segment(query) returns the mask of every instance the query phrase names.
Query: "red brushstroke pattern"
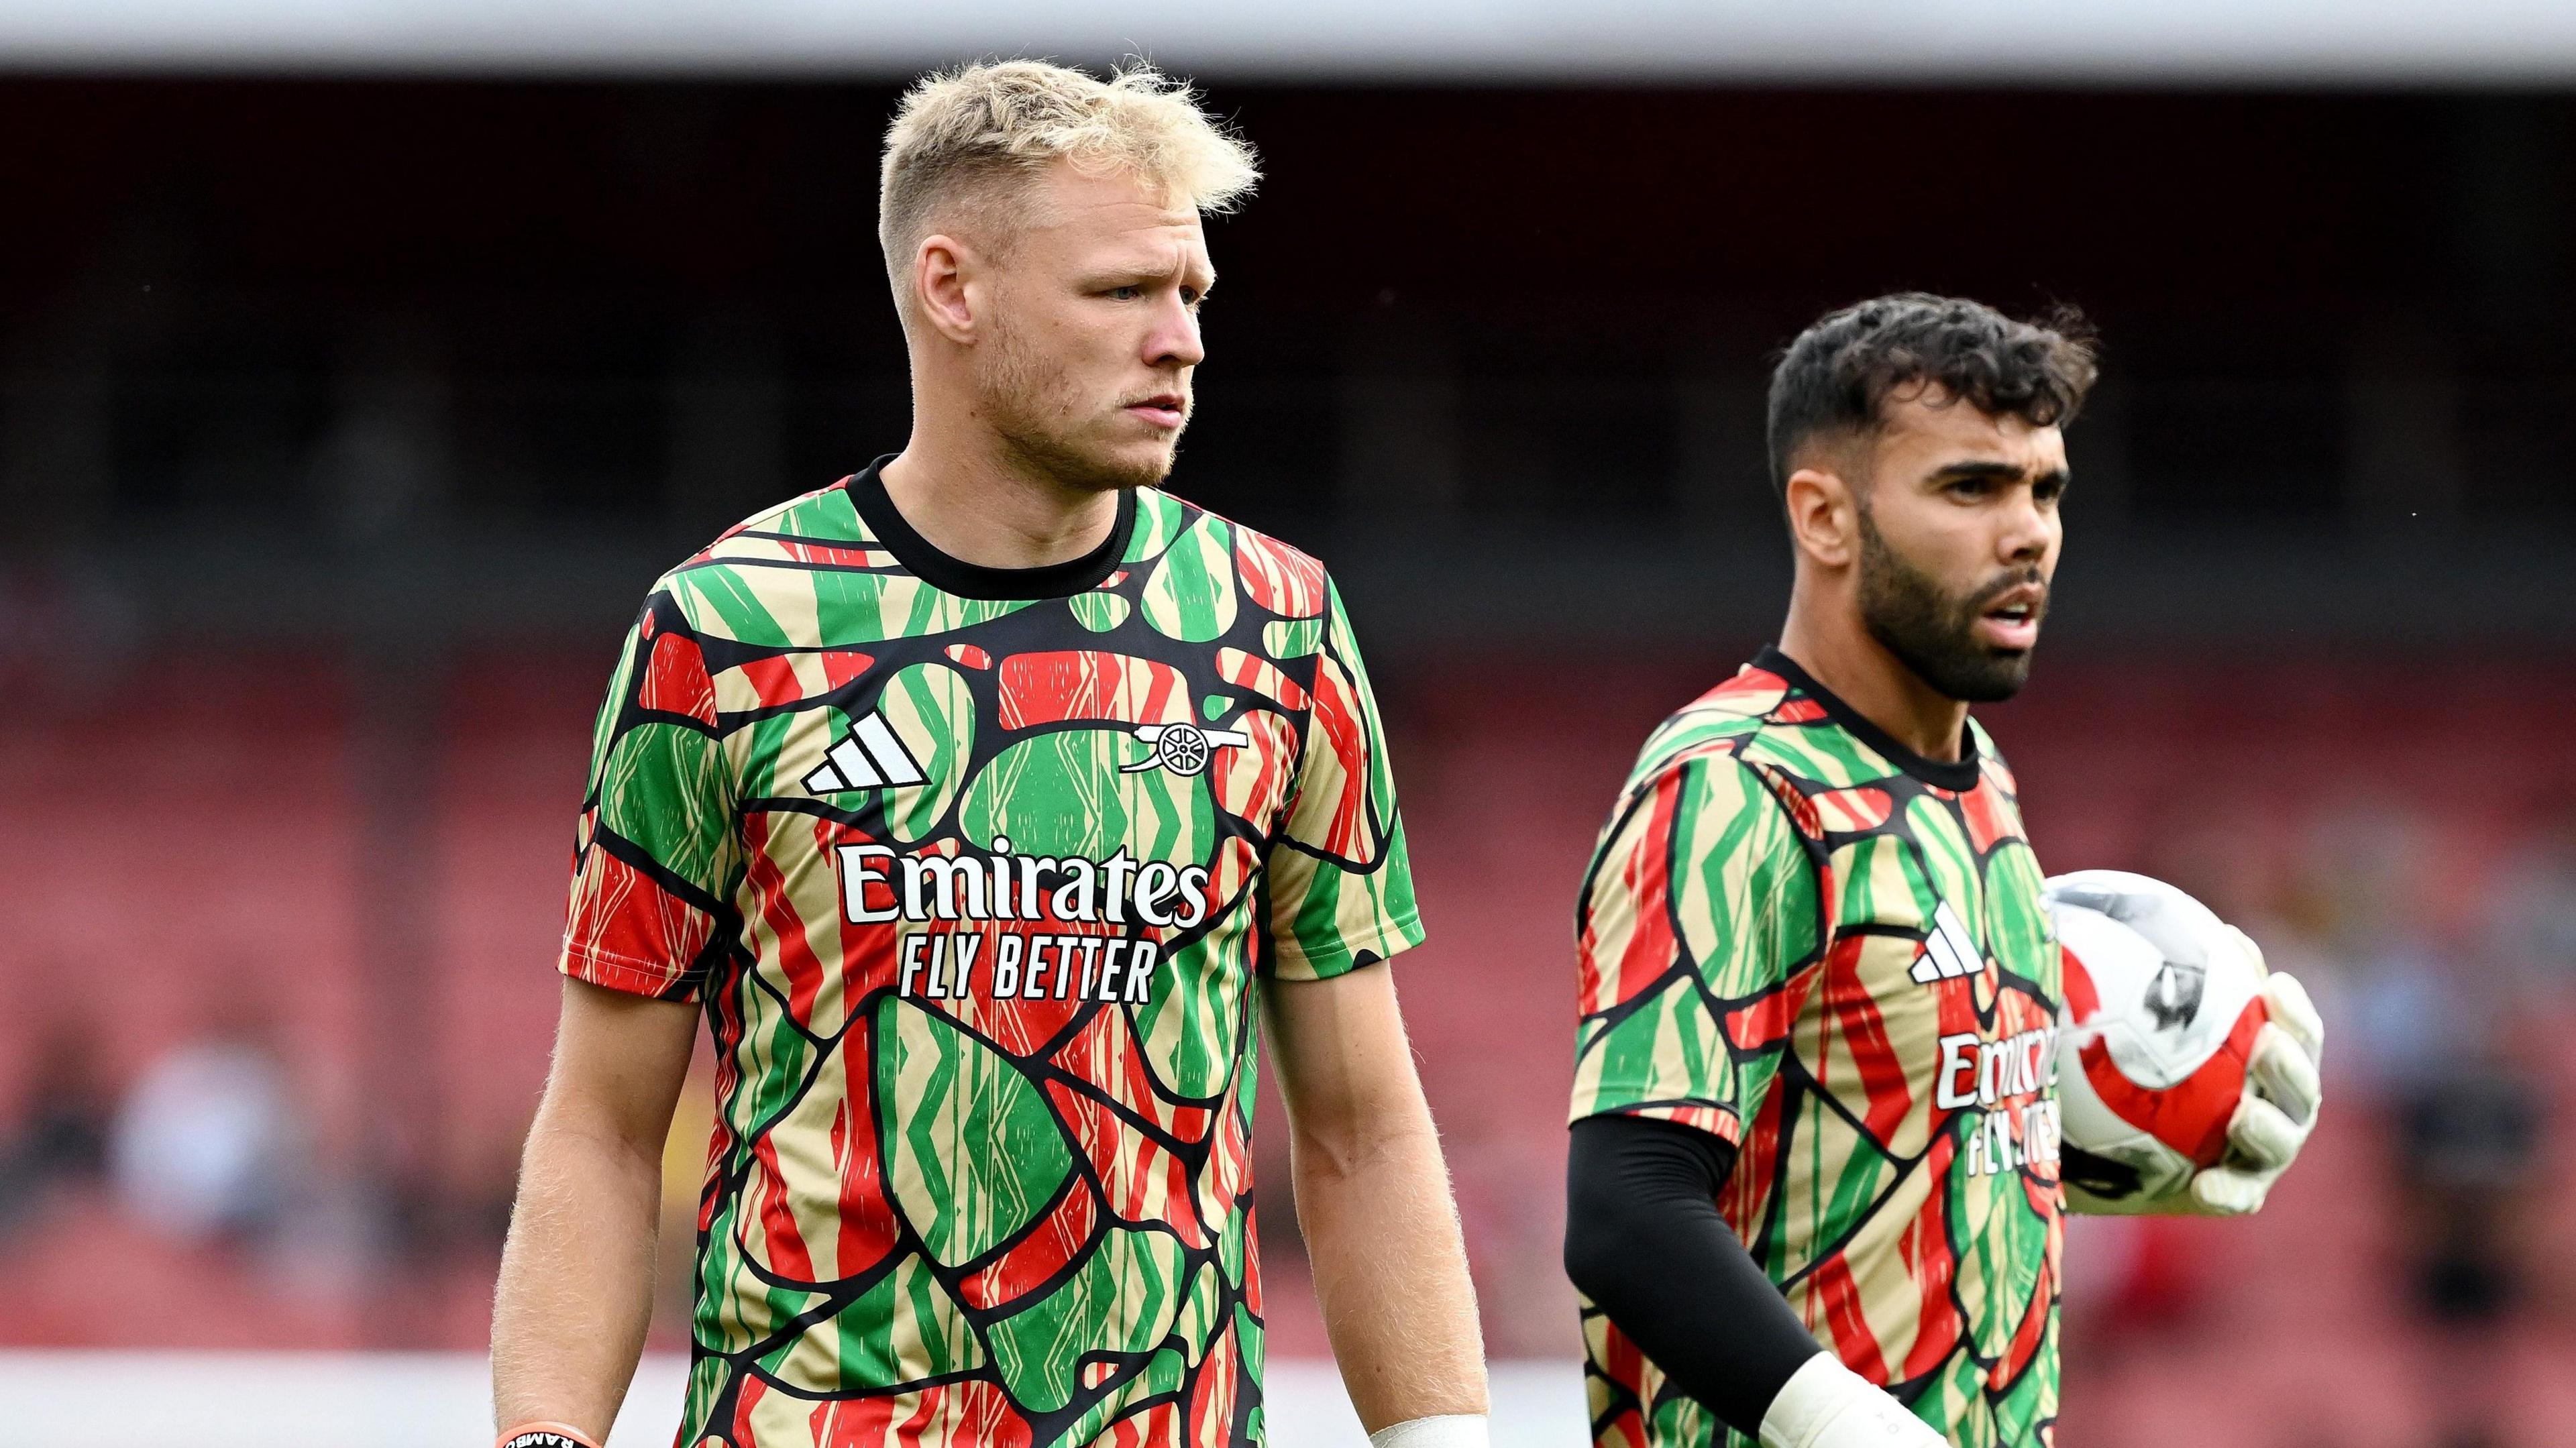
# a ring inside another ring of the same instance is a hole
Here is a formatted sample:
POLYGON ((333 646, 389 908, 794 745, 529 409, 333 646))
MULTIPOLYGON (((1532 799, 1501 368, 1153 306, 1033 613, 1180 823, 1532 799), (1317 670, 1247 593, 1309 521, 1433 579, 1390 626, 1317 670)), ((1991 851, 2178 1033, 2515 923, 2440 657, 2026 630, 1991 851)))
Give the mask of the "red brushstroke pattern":
MULTIPOLYGON (((1288 774, 1295 756, 1294 726, 1286 716, 1266 710, 1253 710, 1237 716, 1232 725, 1251 737, 1250 744, 1221 749, 1207 775, 1215 804, 1227 813, 1261 826, 1265 834, 1290 793, 1288 774)), ((1230 887, 1222 895, 1231 896, 1230 887)))
POLYGON ((1663 980, 1682 956, 1669 914, 1662 907, 1669 891, 1673 825, 1683 789, 1684 775, 1674 770, 1658 783, 1645 807, 1649 816, 1618 864, 1618 900, 1640 903, 1632 918, 1623 922, 1628 935, 1615 954, 1615 971, 1606 976, 1601 967, 1607 947, 1600 934, 1599 906, 1587 914, 1579 952, 1579 997, 1583 1014, 1596 1014, 1635 998, 1663 980))
POLYGON ((1222 647, 1215 656, 1218 673, 1228 682, 1250 690, 1291 711, 1302 711, 1308 707, 1309 697, 1307 691, 1276 666, 1242 650, 1222 647))
POLYGON ((1326 571, 1321 563, 1300 551, 1247 530, 1238 529, 1234 532, 1237 567, 1245 595, 1261 608, 1285 618, 1312 618, 1323 612, 1326 596, 1326 571))
POLYGON ((1179 670, 1163 662, 1101 651, 1071 650, 1014 654, 1001 663, 998 723, 1008 731, 1070 721, 1150 723, 1187 722, 1192 716, 1189 686, 1179 670))
POLYGON ((662 633, 651 641, 649 658, 639 685, 638 706, 649 711, 687 716, 713 729, 717 722, 713 687, 699 649, 693 641, 678 633, 662 633))
POLYGON ((584 979, 617 989, 637 990, 641 981, 658 981, 657 992, 677 983, 711 938, 715 922, 707 913, 665 890, 656 880, 594 843, 575 882, 566 932, 570 968, 584 979), (622 971, 639 978, 634 981, 612 978, 622 971))
POLYGON ((1320 840, 1311 841, 1324 854, 1360 865, 1374 863, 1377 843, 1369 828, 1367 803, 1369 787, 1367 744, 1359 704, 1345 675, 1334 661, 1326 657, 1316 669, 1312 718, 1321 746, 1330 749, 1340 765, 1341 780, 1330 821, 1320 840))
POLYGON ((734 670, 750 685, 763 708, 793 704, 816 694, 837 690, 865 672, 874 662, 869 654, 853 650, 817 650, 801 655, 818 666, 824 681, 820 689, 810 691, 794 666, 794 656, 779 655, 747 660, 734 670))

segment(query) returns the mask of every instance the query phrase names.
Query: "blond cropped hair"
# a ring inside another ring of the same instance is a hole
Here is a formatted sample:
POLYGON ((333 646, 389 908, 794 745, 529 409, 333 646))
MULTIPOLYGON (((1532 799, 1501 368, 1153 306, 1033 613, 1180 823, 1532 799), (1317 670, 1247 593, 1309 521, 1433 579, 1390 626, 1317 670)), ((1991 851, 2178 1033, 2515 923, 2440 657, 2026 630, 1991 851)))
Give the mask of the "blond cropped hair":
POLYGON ((1140 63, 1123 68, 1104 81, 1081 70, 1041 61, 1015 60, 974 64, 925 76, 906 93, 885 138, 881 175, 879 236, 899 302, 908 299, 913 255, 921 240, 942 224, 972 228, 985 245, 1006 251, 1010 233, 1025 217, 1013 205, 1034 175, 1059 158, 1089 175, 1132 173, 1162 193, 1168 201, 1204 212, 1224 212, 1251 190, 1260 175, 1252 148, 1204 112, 1190 87, 1140 63))

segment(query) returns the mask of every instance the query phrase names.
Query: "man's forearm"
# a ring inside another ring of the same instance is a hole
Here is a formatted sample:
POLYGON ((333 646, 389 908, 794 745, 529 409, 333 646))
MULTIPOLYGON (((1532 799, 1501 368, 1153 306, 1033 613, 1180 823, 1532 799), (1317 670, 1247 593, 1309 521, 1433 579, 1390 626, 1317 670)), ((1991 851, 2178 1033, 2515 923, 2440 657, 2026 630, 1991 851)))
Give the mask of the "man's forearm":
POLYGON ((1740 1433, 1755 1437, 1779 1392, 1821 1347, 1719 1214, 1714 1199, 1733 1167, 1733 1147, 1714 1136, 1673 1122, 1611 1114, 1578 1120, 1570 1131, 1565 1266, 1571 1282, 1679 1387, 1740 1433))
POLYGON ((649 1324, 659 1209, 659 1158, 541 1109, 523 1159, 521 1183, 496 1290, 492 1347, 496 1425, 505 1428, 532 1421, 561 1421, 603 1442, 635 1371, 649 1324))
POLYGON ((1338 1147, 1300 1133, 1295 1139, 1292 1165, 1300 1225, 1307 1243, 1327 1332, 1357 1413, 1369 1431, 1424 1417, 1487 1412, 1481 1336, 1462 1242, 1437 1138, 1426 1113, 1364 1141, 1338 1147))

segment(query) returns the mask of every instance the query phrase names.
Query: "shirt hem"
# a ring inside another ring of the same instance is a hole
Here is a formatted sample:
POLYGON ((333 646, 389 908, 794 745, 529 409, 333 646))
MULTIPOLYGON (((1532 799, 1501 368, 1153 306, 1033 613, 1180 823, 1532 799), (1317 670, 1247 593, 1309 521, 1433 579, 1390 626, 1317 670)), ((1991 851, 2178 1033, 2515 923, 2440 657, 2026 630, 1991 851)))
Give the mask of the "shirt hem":
POLYGON ((1329 979, 1359 967, 1358 957, 1366 953, 1379 961, 1386 961, 1421 944, 1426 936, 1416 912, 1392 919, 1365 938, 1340 940, 1333 951, 1320 953, 1301 950, 1297 952, 1297 968, 1289 969, 1283 952, 1278 958, 1271 973, 1287 979, 1329 979))
POLYGON ((1596 1107, 1575 1112, 1570 1116, 1568 1124, 1597 1116, 1627 1116, 1667 1121, 1705 1132, 1733 1146, 1740 1146, 1743 1127, 1740 1115, 1731 1107, 1683 1101, 1659 1100, 1596 1107))
POLYGON ((688 1001, 696 999, 696 985, 687 981, 686 974, 587 946, 566 944, 558 963, 558 973, 601 987, 658 999, 688 1001), (684 994, 672 995, 674 987, 685 987, 684 994))

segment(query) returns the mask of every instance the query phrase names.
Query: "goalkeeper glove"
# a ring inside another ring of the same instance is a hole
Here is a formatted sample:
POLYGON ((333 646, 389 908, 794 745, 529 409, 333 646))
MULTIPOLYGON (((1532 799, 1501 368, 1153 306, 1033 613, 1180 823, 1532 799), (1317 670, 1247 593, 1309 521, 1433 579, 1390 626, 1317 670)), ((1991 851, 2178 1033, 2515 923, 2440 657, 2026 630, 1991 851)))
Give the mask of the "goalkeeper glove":
POLYGON ((1821 1352, 1806 1361, 1779 1390, 1758 1427, 1761 1448, 1947 1448, 1944 1438, 1884 1391, 1844 1366, 1832 1352, 1821 1352))
MULTIPOLYGON (((2262 1208, 2272 1185, 2296 1158, 2313 1128, 2321 1102, 2322 1020, 2301 983, 2287 973, 2269 972, 2262 992, 2268 1015, 2250 1054, 2246 1089, 2228 1127, 2228 1154, 2219 1164, 2196 1173, 2170 1209, 2186 1214, 2224 1216, 2247 1215, 2262 1208)), ((2263 960, 2260 948, 2238 931, 2258 965, 2263 960)))
POLYGON ((573 1427, 559 1422, 544 1421, 524 1423, 503 1431, 496 1440, 496 1448, 599 1448, 589 1438, 573 1427))
POLYGON ((1369 1437, 1370 1448, 1489 1448, 1488 1417, 1483 1414, 1430 1415, 1381 1428, 1369 1437))

